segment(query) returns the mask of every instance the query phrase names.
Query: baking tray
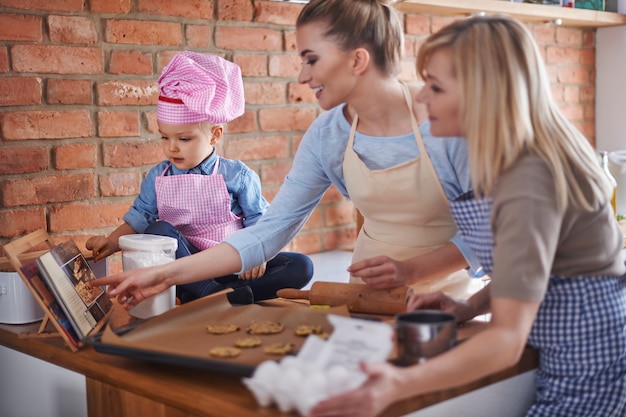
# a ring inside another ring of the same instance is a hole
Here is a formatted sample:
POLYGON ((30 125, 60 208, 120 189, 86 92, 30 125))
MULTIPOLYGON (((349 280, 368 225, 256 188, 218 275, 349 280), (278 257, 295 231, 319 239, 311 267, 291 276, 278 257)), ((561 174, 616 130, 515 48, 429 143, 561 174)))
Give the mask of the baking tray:
POLYGON ((325 332, 332 333, 332 326, 327 319, 328 314, 350 316, 345 306, 323 309, 315 308, 302 304, 292 303, 288 305, 272 306, 254 304, 233 306, 229 302, 226 294, 221 293, 184 304, 153 318, 116 328, 108 326, 101 332, 88 338, 85 342, 92 345, 97 352, 143 360, 152 361, 243 376, 250 376, 259 364, 267 360, 280 360, 281 356, 269 355, 263 351, 263 347, 275 342, 285 342, 294 343, 296 353, 304 342, 306 338, 294 334, 295 326, 302 324, 321 324, 325 332), (243 349, 238 357, 226 359, 212 357, 208 351, 214 346, 233 346, 235 340, 248 335, 245 330, 251 321, 272 320, 284 324, 285 328, 281 333, 272 335, 258 335, 263 344, 258 348, 243 349), (222 335, 211 335, 206 330, 207 325, 213 323, 237 324, 240 328, 238 332, 222 335))

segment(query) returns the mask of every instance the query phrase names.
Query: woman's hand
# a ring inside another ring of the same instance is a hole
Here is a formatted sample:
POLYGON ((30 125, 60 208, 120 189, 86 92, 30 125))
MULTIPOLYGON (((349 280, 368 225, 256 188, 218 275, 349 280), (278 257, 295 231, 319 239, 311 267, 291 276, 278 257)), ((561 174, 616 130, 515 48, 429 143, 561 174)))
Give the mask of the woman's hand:
POLYGON ((467 321, 481 314, 489 313, 490 309, 490 284, 489 284, 466 300, 458 300, 448 296, 441 292, 437 292, 422 294, 412 294, 407 302, 407 311, 422 309, 432 309, 444 311, 455 315, 459 323, 467 321))
POLYGON ((155 295, 164 291, 172 285, 165 281, 160 273, 162 266, 156 266, 154 267, 133 269, 91 281, 89 285, 100 286, 109 285, 107 292, 110 297, 116 297, 119 303, 129 310, 148 297, 155 295))
POLYGON ((308 417, 373 417, 378 415, 390 405, 398 399, 397 395, 404 383, 401 369, 385 363, 379 363, 373 364, 363 363, 360 368, 368 377, 367 381, 359 388, 327 399, 314 406, 308 417))
POLYGON ((385 289, 398 287, 407 284, 413 273, 413 269, 409 262, 397 261, 386 256, 379 256, 358 261, 351 265, 348 270, 352 276, 362 279, 367 284, 376 289, 385 289))
POLYGON ((266 268, 266 264, 264 261, 264 263, 247 271, 246 271, 242 274, 239 275, 239 278, 245 280, 253 280, 261 277, 265 274, 266 268))

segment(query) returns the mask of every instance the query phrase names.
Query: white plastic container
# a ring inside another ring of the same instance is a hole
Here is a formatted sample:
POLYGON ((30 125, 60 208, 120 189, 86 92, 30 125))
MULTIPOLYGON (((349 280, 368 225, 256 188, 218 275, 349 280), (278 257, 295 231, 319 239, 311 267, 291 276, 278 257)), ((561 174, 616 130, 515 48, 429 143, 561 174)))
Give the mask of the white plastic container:
POLYGON ((44 312, 31 293, 17 272, 0 272, 0 323, 9 324, 22 324, 34 322, 41 320, 44 316, 44 312))
MULTIPOLYGON (((144 234, 133 234, 120 237, 118 241, 122 254, 123 271, 139 268, 161 265, 175 260, 175 253, 177 249, 177 240, 173 238, 163 236, 144 234)), ((149 298, 141 302, 129 311, 129 314, 135 317, 143 319, 164 313, 175 306, 175 287, 173 286, 167 290, 149 298)))

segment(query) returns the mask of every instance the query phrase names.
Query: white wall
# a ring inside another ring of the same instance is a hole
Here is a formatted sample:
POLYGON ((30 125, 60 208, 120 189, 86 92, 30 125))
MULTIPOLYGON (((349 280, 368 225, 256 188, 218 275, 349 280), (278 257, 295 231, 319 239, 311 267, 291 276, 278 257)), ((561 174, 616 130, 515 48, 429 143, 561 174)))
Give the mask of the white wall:
POLYGON ((626 149, 626 26, 617 26, 597 29, 596 44, 596 146, 599 151, 610 151, 626 149))
POLYGON ((2 346, 0 348, 0 417, 32 417, 36 416, 49 417, 87 417, 86 382, 83 375, 76 373, 2 346))

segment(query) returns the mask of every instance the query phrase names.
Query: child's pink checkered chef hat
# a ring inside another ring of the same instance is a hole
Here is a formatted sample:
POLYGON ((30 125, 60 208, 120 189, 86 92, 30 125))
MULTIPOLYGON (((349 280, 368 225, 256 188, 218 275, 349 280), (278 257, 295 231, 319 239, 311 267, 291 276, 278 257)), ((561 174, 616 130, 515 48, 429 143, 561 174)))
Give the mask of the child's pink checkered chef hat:
POLYGON ((157 120, 169 124, 189 124, 208 121, 214 124, 230 122, 243 114, 245 103, 241 70, 237 65, 218 56, 185 51, 176 55, 164 69, 158 80, 160 91, 157 107, 157 120))

